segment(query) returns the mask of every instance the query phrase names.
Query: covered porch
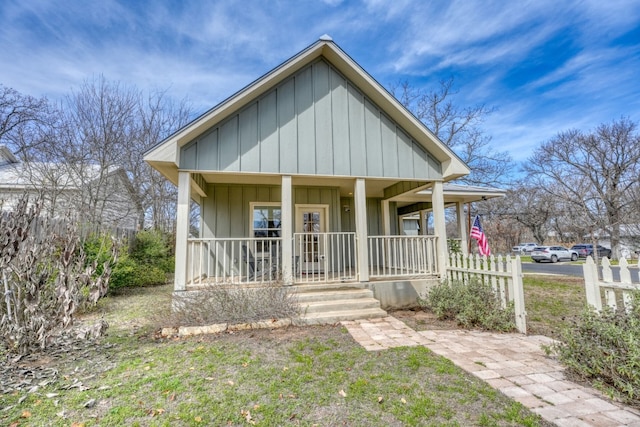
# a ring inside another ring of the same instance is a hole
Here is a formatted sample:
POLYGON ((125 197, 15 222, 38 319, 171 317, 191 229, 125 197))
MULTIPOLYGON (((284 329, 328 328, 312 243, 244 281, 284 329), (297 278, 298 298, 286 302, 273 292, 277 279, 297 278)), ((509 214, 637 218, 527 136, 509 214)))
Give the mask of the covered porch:
MULTIPOLYGON (((422 182, 359 179, 280 176, 262 176, 260 185, 234 174, 208 174, 180 172, 177 239, 176 244, 176 291, 196 289, 208 284, 258 284, 277 281, 286 284, 366 283, 374 281, 436 279, 445 274, 448 253, 445 220, 445 207, 454 208, 457 215, 458 234, 466 242, 467 228, 463 207, 470 199, 468 193, 465 198, 440 181, 422 182), (197 201, 201 210, 200 236, 189 236, 189 200, 197 201)), ((473 194, 477 201, 483 196, 473 194)))

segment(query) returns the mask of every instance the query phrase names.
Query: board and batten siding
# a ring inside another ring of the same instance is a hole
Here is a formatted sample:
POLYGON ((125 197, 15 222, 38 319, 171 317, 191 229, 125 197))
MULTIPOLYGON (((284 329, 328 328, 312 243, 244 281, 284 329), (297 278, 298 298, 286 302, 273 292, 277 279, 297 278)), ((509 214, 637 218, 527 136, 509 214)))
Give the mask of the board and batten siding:
MULTIPOLYGON (((281 203, 281 190, 280 186, 254 185, 224 184, 208 184, 207 189, 208 197, 202 199, 201 213, 202 221, 202 238, 232 238, 249 237, 252 218, 251 203, 281 203)), ((332 187, 293 187, 294 204, 311 204, 315 205, 324 204, 329 205, 329 231, 341 231, 339 189, 332 187)))
POLYGON ((183 147, 180 154, 180 168, 184 170, 208 171, 247 172, 341 176, 384 177, 430 180, 443 177, 440 163, 415 141, 350 82, 322 58, 303 69, 183 147))

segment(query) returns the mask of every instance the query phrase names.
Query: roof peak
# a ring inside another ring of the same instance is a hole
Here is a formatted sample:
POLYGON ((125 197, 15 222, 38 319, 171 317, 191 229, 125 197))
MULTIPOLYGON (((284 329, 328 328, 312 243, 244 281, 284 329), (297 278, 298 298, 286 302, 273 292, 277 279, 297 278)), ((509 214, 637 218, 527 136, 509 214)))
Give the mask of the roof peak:
POLYGON ((321 36, 320 36, 319 40, 322 41, 333 41, 332 37, 326 33, 321 36))

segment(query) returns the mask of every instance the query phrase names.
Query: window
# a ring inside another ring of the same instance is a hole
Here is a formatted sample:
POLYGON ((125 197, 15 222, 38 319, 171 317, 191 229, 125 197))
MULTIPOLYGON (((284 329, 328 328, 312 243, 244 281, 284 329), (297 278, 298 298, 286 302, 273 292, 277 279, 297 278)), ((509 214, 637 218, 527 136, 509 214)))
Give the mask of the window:
POLYGON ((281 205, 261 204, 252 205, 252 236, 256 238, 281 237, 281 205))

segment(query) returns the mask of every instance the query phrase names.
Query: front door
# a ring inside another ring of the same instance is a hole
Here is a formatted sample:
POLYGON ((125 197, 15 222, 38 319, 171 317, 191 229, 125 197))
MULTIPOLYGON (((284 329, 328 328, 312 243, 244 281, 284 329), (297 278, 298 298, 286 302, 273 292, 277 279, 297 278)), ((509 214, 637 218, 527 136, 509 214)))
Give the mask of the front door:
POLYGON ((327 228, 327 205, 298 205, 296 208, 296 232, 301 233, 296 240, 296 253, 299 271, 306 274, 313 273, 320 273, 324 271, 325 251, 324 234, 327 228))

